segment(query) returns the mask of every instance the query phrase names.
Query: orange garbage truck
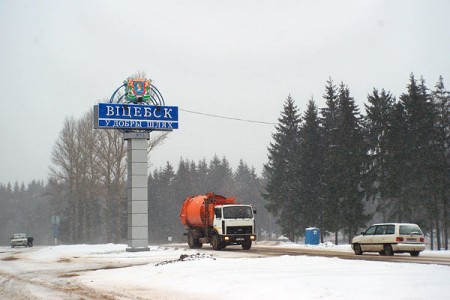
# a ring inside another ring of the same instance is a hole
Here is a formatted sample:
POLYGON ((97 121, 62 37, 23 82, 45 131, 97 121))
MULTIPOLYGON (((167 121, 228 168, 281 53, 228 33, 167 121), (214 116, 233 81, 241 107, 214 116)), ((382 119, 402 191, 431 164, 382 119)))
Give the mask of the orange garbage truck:
POLYGON ((223 196, 212 193, 202 195, 190 196, 185 199, 181 208, 180 217, 181 223, 185 226, 188 243, 190 249, 201 248, 203 244, 210 244, 216 250, 220 250, 229 245, 241 245, 244 250, 249 250, 252 245, 252 241, 256 240, 254 211, 251 205, 237 203, 235 198, 231 197, 227 198, 223 196))

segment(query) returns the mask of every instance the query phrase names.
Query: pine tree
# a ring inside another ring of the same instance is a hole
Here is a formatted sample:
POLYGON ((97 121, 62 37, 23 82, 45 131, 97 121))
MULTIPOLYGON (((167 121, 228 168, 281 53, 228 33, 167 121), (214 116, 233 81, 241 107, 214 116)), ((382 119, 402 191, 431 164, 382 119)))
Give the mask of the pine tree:
POLYGON ((182 203, 185 198, 193 193, 193 188, 191 178, 192 178, 190 169, 188 161, 185 161, 181 158, 178 165, 178 168, 173 180, 174 194, 177 199, 182 203))
POLYGON ((246 203, 251 203, 256 196, 258 196, 260 189, 257 178, 253 168, 252 171, 245 162, 241 159, 237 168, 234 173, 233 178, 234 188, 236 192, 236 196, 238 196, 241 202, 246 203))
POLYGON ((233 174, 228 161, 224 156, 221 161, 216 154, 213 159, 210 161, 209 166, 207 173, 208 173, 209 185, 209 191, 210 191, 216 194, 225 195, 230 195, 234 194, 233 187, 233 174))
POLYGON ((342 223, 348 231, 349 243, 357 229, 364 226, 369 217, 364 214, 364 210, 363 199, 364 193, 361 188, 363 180, 363 163, 365 158, 366 152, 362 131, 360 114, 354 100, 350 95, 348 87, 341 83, 339 94, 338 106, 339 112, 337 121, 339 142, 337 155, 338 175, 339 188, 337 193, 339 197, 338 211, 340 211, 342 223))
POLYGON ((407 118, 404 105, 400 102, 394 103, 394 105, 388 121, 390 125, 386 134, 385 142, 385 146, 387 150, 386 165, 389 169, 389 172, 382 174, 385 178, 383 187, 384 195, 380 199, 378 210, 382 212, 386 221, 393 220, 399 222, 403 222, 406 216, 410 215, 409 208, 410 210, 409 199, 406 194, 406 189, 409 179, 409 172, 408 167, 409 163, 407 139, 408 131, 406 120, 407 118))
POLYGON ((297 226, 297 218, 298 212, 301 208, 298 202, 298 198, 297 169, 299 164, 297 154, 299 143, 299 131, 300 117, 296 106, 292 97, 289 95, 284 104, 284 108, 276 126, 276 133, 272 135, 273 139, 268 149, 268 163, 264 165, 267 176, 267 180, 266 190, 263 196, 267 202, 266 209, 276 216, 280 216, 278 222, 281 227, 283 234, 293 241, 304 231, 297 226))
POLYGON ((190 176, 189 180, 191 187, 191 191, 190 195, 202 194, 203 190, 200 190, 200 186, 199 179, 200 175, 197 168, 196 164, 194 161, 190 161, 189 164, 189 170, 190 176))
POLYGON ((203 159, 198 162, 197 166, 198 182, 198 192, 194 193, 196 194, 202 194, 210 192, 214 192, 212 187, 210 186, 209 181, 209 173, 208 164, 205 159, 203 159))
POLYGON ((321 123, 323 138, 323 183, 320 193, 324 203, 324 229, 335 233, 335 244, 338 244, 338 231, 343 227, 340 221, 339 202, 338 191, 340 187, 339 177, 338 152, 339 141, 338 132, 338 99, 339 93, 331 78, 327 82, 323 97, 326 102, 326 107, 321 110, 321 123))
POLYGON ((392 172, 391 168, 393 163, 389 158, 391 154, 389 147, 389 132, 392 126, 391 119, 395 102, 395 98, 388 92, 383 89, 381 93, 376 88, 368 97, 369 104, 364 106, 366 110, 365 125, 365 134, 368 151, 367 160, 365 166, 366 178, 364 187, 367 192, 368 197, 377 201, 378 207, 384 215, 386 209, 384 204, 388 202, 390 195, 387 186, 389 184, 390 176, 392 172))
POLYGON ((263 189, 261 180, 257 176, 254 168, 249 168, 247 164, 241 159, 233 177, 234 181, 234 188, 236 192, 235 197, 236 195, 238 201, 242 203, 250 204, 257 210, 256 219, 256 227, 258 234, 268 237, 268 235, 274 231, 271 217, 264 207, 264 200, 261 195, 262 189, 263 189))
POLYGON ((179 228, 179 213, 182 203, 174 191, 174 184, 175 172, 173 166, 167 161, 165 168, 154 172, 153 176, 149 176, 149 204, 148 208, 149 226, 149 240, 157 242, 167 242, 167 238, 173 235, 175 228, 179 228))
MULTIPOLYGON (((308 104, 307 109, 302 119, 303 121, 300 130, 300 143, 298 156, 300 162, 298 172, 299 184, 301 208, 300 214, 298 218, 298 222, 302 228, 313 226, 324 228, 324 203, 323 199, 320 195, 320 190, 322 186, 323 182, 324 165, 323 163, 324 159, 322 131, 320 127, 320 121, 318 115, 318 110, 312 98, 308 104)), ((322 235, 321 237, 323 242, 323 231, 321 231, 322 235)))
MULTIPOLYGON (((436 229, 439 229, 439 224, 438 220, 442 220, 442 224, 444 240, 444 248, 448 251, 448 213, 450 189, 450 159, 450 93, 445 89, 442 76, 440 76, 438 81, 432 94, 432 100, 436 113, 435 126, 437 133, 434 151, 435 165, 433 169, 433 185, 435 193, 436 221, 436 229), (438 215, 442 211, 442 216, 438 215)), ((440 243, 438 239, 438 249, 440 249, 440 243)), ((437 235, 439 238, 439 231, 437 231, 437 235)))
POLYGON ((410 220, 419 223, 426 228, 426 217, 422 212, 431 210, 430 187, 430 173, 433 167, 432 158, 432 151, 431 147, 435 138, 434 122, 434 114, 429 95, 422 79, 419 85, 412 74, 408 88, 408 92, 401 95, 400 99, 405 108, 407 129, 406 141, 408 162, 407 160, 407 171, 408 185, 405 189, 407 198, 411 200, 411 204, 407 205, 413 210, 410 213, 410 220))

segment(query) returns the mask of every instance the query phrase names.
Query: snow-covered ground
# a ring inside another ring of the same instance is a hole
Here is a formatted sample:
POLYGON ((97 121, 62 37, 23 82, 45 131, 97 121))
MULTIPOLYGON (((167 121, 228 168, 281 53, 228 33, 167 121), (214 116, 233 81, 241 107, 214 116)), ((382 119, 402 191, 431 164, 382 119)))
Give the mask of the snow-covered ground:
MULTIPOLYGON (((377 262, 320 257, 298 256, 264 257, 256 254, 250 255, 251 251, 226 251, 208 251, 209 247, 199 251, 178 247, 151 246, 148 252, 125 252, 127 245, 106 244, 102 245, 68 245, 26 248, 14 248, 0 247, 0 299, 100 299, 104 298, 113 299, 329 299, 449 299, 450 291, 450 267, 446 266, 405 263, 377 262), (88 290, 97 292, 87 293, 88 290)), ((351 252, 349 245, 336 247, 327 243, 316 248, 351 252)), ((449 251, 439 252, 424 251, 426 255, 439 255, 450 256, 449 251)))

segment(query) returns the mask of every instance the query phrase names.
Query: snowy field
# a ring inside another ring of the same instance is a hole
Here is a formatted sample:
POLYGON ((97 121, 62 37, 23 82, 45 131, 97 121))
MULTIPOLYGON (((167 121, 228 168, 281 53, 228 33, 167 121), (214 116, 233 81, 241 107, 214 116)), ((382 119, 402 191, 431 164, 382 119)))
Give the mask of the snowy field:
MULTIPOLYGON (((19 248, 0 247, 0 299, 210 299, 420 299, 450 299, 450 267, 446 266, 405 263, 377 262, 334 258, 299 256, 264 257, 245 251, 210 251, 209 246, 199 251, 189 250, 183 246, 177 247, 152 246, 148 252, 126 252, 126 245, 107 244, 103 245, 80 245, 19 248)), ((349 244, 337 247, 327 244, 316 248, 337 251, 351 251, 349 244)), ((435 252, 425 251, 425 255, 441 255, 450 256, 448 251, 435 252)))

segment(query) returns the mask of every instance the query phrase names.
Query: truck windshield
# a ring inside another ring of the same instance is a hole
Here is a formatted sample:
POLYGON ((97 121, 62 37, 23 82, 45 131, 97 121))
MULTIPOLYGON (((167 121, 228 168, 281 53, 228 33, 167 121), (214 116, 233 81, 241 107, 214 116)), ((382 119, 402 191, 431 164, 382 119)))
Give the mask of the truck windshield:
POLYGON ((225 219, 245 218, 251 218, 253 217, 252 210, 250 206, 229 206, 223 208, 223 215, 225 219))

